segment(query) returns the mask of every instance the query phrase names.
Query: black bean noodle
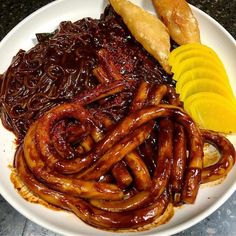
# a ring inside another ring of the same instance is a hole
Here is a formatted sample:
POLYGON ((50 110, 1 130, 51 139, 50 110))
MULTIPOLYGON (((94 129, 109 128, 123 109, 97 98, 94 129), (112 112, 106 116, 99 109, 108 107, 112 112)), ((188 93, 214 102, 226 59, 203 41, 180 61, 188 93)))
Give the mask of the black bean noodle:
MULTIPOLYGON (((75 98, 82 91, 93 88, 100 83, 92 71, 100 66, 108 70, 108 76, 111 76, 108 67, 113 66, 121 78, 136 80, 143 79, 150 82, 161 83, 165 82, 172 83, 170 79, 153 57, 148 54, 138 42, 133 38, 121 19, 109 5, 99 19, 85 18, 73 23, 69 21, 61 22, 59 27, 55 32, 47 34, 48 33, 37 34, 38 44, 28 51, 20 50, 13 59, 11 64, 5 73, 0 76, 1 86, 0 101, 1 99, 2 120, 5 127, 14 132, 20 141, 25 135, 29 125, 46 111, 56 105, 75 98)), ((103 111, 112 115, 118 120, 125 111, 124 100, 128 101, 131 93, 126 92, 104 100, 103 111)))

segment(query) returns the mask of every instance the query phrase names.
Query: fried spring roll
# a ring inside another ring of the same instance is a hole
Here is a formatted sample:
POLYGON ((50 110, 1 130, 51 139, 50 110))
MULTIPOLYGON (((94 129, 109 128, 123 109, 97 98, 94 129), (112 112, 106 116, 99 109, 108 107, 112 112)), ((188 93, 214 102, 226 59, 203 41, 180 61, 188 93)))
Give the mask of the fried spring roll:
POLYGON ((126 0, 109 0, 116 13, 120 15, 130 31, 137 41, 142 44, 142 45, 149 53, 155 57, 167 73, 170 73, 170 67, 168 63, 168 60, 170 52, 170 39, 168 31, 164 24, 156 17, 143 9, 126 0))
POLYGON ((154 6, 158 14, 161 18, 169 30, 170 35, 173 40, 180 45, 196 42, 200 42, 200 33, 198 25, 198 23, 191 10, 191 9, 188 4, 185 0, 152 0, 154 6))

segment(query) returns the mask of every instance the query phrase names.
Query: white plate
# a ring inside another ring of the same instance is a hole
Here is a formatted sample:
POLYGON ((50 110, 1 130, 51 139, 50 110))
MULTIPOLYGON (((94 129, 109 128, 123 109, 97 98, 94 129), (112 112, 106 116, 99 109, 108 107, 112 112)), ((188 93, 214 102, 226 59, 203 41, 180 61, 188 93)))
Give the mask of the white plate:
MULTIPOLYGON (((58 0, 40 9, 28 17, 15 27, 2 41, 0 45, 0 73, 3 73, 9 65, 12 57, 16 54, 19 49, 29 49, 34 45, 36 32, 49 32, 54 30, 62 20, 70 20, 74 21, 89 16, 98 18, 103 9, 107 5, 107 1, 101 0, 58 0)), ((8 165, 12 163, 15 149, 14 142, 14 136, 0 125, 1 142, 0 147, 0 154, 1 158, 0 165, 0 193, 12 206, 26 217, 42 226, 59 233, 67 235, 79 235, 83 236, 100 235, 104 236, 109 235, 114 235, 110 232, 105 232, 89 226, 84 223, 72 214, 62 211, 54 211, 46 208, 40 205, 32 204, 21 198, 15 190, 9 178, 10 172, 8 165)), ((205 187, 200 189, 195 205, 187 205, 176 211, 174 217, 166 224, 149 231, 137 233, 129 233, 123 234, 115 233, 116 236, 123 235, 170 235, 181 231, 197 223, 208 216, 225 202, 236 189, 236 165, 223 183, 217 186, 211 187, 205 187)), ((234 77, 236 73, 235 60, 236 62, 236 45, 235 41, 226 30, 206 14, 194 7, 191 7, 199 22, 201 34, 202 42, 213 48, 224 62, 234 90, 236 92, 236 81, 234 77)), ((135 0, 134 2, 142 6, 148 10, 154 12, 153 8, 151 4, 151 0, 135 0)), ((236 137, 231 135, 230 139, 236 147, 236 137)))

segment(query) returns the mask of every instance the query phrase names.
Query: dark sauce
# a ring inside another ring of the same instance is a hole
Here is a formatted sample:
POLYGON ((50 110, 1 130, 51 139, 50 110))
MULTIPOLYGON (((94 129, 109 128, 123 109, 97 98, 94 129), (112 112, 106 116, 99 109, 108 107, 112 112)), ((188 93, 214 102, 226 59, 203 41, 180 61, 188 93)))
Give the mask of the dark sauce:
MULTIPOLYGON (((83 91, 96 87, 99 83, 92 71, 101 64, 104 63, 112 63, 116 70, 124 79, 135 80, 143 80, 153 83, 166 83, 173 84, 172 79, 165 72, 159 64, 132 36, 120 17, 114 11, 109 5, 99 19, 85 18, 77 21, 73 23, 69 21, 61 22, 58 29, 51 33, 37 34, 38 44, 28 51, 20 50, 13 59, 11 64, 5 73, 0 76, 0 80, 1 92, 0 96, 1 104, 1 116, 4 126, 8 129, 14 132, 19 140, 23 139, 31 123, 37 119, 48 110, 53 107, 64 102, 73 100, 83 91), (101 49, 105 49, 106 53, 106 62, 97 55, 101 49)), ((112 115, 117 121, 125 114, 127 103, 122 99, 130 100, 132 96, 132 91, 128 94, 126 90, 125 94, 120 94, 107 99, 107 103, 103 103, 103 110, 112 115)))

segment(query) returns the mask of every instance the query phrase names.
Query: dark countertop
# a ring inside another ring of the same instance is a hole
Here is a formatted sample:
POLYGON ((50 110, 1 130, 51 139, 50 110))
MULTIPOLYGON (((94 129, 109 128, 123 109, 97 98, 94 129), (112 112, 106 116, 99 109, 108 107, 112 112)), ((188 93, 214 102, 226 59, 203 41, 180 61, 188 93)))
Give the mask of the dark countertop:
MULTIPOLYGON (((236 235, 236 193, 234 193, 228 201, 214 213, 196 225, 176 235, 179 236, 186 235, 204 235, 231 236, 236 235)), ((59 236, 59 235, 47 230, 28 220, 20 214, 14 209, 0 196, 0 235, 5 236, 18 236, 22 235, 27 236, 42 236, 46 235, 51 236, 59 236)), ((16 0, 10 0, 6 1, 0 0, 0 40, 19 22, 31 13, 42 6, 53 1, 47 0, 16 0)), ((229 31, 234 38, 236 38, 236 0, 190 0, 189 2, 207 13, 215 19, 229 31)))

